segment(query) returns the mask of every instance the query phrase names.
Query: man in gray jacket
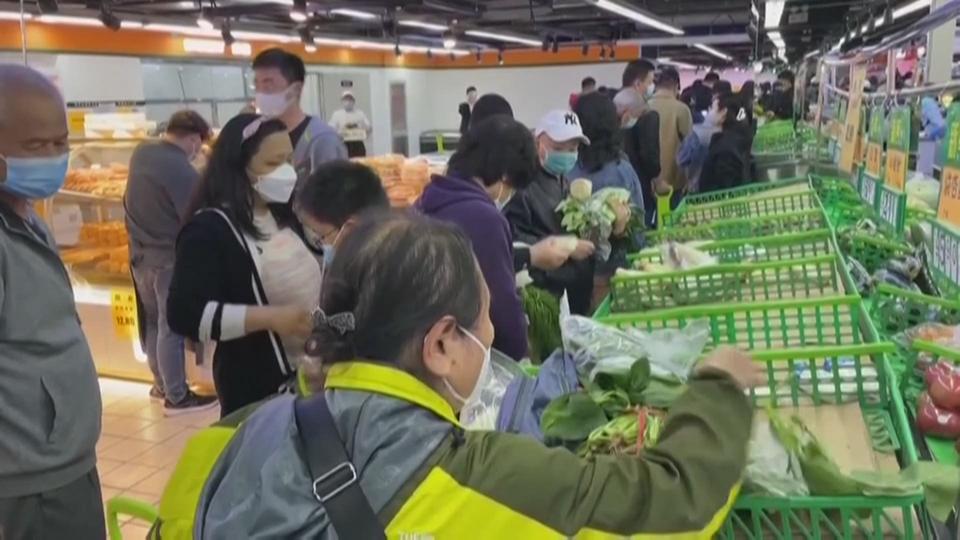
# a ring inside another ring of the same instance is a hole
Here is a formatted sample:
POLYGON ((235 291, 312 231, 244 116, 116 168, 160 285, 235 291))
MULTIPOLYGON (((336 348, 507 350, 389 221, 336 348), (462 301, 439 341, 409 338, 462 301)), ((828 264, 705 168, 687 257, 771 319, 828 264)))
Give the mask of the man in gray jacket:
POLYGON ((5 540, 104 539, 103 507, 96 465, 95 446, 100 434, 101 400, 92 357, 78 318, 69 277, 58 255, 52 236, 33 210, 33 202, 54 195, 63 184, 68 162, 68 132, 64 103, 57 89, 42 74, 22 66, 0 64, 0 537, 5 540))
POLYGON ((195 111, 183 110, 173 114, 169 120, 163 138, 155 141, 146 141, 137 146, 131 158, 129 176, 124 197, 125 220, 129 239, 130 262, 139 302, 145 352, 155 382, 150 392, 151 398, 164 401, 165 414, 169 416, 211 408, 217 405, 216 396, 200 396, 190 391, 186 381, 183 337, 172 332, 167 322, 166 305, 174 264, 176 239, 187 207, 200 176, 191 163, 210 134, 208 123, 195 111))

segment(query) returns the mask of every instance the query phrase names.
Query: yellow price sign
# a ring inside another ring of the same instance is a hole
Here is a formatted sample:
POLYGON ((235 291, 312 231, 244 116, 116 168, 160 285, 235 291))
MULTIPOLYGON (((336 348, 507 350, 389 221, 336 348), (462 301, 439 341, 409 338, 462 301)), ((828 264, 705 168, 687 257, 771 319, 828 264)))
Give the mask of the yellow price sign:
POLYGON ((69 134, 77 137, 81 137, 85 136, 85 118, 86 114, 85 111, 79 110, 70 110, 68 113, 68 128, 69 134))
POLYGON ((881 178, 881 173, 882 157, 883 151, 881 145, 877 143, 871 142, 866 145, 866 150, 865 169, 867 173, 876 178, 881 178))
POLYGON ((901 150, 891 148, 887 150, 886 171, 885 184, 900 191, 904 191, 907 174, 907 154, 901 150))
POLYGON ((111 291, 111 308, 116 335, 121 338, 126 338, 135 339, 139 337, 137 306, 135 291, 130 287, 129 289, 116 289, 111 291))
POLYGON ((960 169, 948 166, 944 168, 941 181, 941 191, 938 210, 938 218, 956 227, 960 228, 960 169))

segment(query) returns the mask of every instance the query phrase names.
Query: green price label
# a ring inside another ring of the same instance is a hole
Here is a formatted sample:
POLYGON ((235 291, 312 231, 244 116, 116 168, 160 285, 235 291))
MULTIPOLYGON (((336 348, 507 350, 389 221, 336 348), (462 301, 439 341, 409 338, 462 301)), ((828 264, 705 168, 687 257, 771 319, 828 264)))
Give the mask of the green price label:
POLYGON ((949 108, 947 120, 947 136, 943 139, 945 162, 949 166, 960 168, 960 103, 954 103, 949 108))
POLYGON ((877 187, 878 181, 867 174, 861 174, 859 180, 859 194, 864 203, 875 208, 877 200, 877 187))
POLYGON ((868 129, 869 141, 872 142, 882 144, 885 130, 884 127, 885 121, 883 109, 879 107, 870 108, 869 131, 868 129))
POLYGON ((903 192, 892 189, 885 185, 881 185, 877 188, 876 201, 876 210, 879 217, 893 228, 897 233, 902 232, 904 226, 906 202, 906 196, 903 192))
POLYGON ((908 107, 897 107, 890 114, 889 125, 890 123, 888 142, 888 148, 895 148, 909 153, 910 147, 911 121, 911 109, 908 107))

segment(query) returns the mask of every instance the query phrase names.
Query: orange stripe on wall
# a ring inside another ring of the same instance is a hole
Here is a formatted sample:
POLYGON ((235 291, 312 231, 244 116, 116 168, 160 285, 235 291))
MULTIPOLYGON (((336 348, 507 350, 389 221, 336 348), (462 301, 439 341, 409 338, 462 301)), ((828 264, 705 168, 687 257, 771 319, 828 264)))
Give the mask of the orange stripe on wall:
MULTIPOLYGON (((115 32, 103 27, 92 27, 42 23, 37 21, 27 21, 27 51, 54 53, 112 54, 145 57, 173 57, 246 59, 232 54, 228 50, 223 54, 201 54, 184 52, 183 41, 185 37, 197 39, 216 39, 169 34, 145 30, 125 29, 115 32)), ((438 69, 492 67, 498 67, 498 55, 496 51, 483 52, 479 63, 474 54, 452 58, 440 49, 429 59, 425 53, 405 53, 397 58, 392 52, 317 45, 317 52, 309 53, 300 45, 251 41, 254 54, 265 48, 279 47, 299 55, 307 64, 320 64, 438 69)), ((582 55, 580 46, 561 48, 558 53, 544 52, 539 49, 521 49, 504 51, 504 67, 558 65, 605 62, 600 57, 599 47, 593 45, 587 57, 582 55)), ((0 21, 0 50, 20 51, 21 46, 20 24, 15 21, 0 21)), ((619 45, 617 49, 617 60, 639 58, 639 45, 619 45)))

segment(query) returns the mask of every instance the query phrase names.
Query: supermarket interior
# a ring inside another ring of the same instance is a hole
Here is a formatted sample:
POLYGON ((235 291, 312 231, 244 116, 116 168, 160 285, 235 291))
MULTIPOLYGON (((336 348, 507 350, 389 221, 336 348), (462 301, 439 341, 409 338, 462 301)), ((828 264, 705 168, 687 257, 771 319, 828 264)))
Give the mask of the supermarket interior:
POLYGON ((0 0, 0 540, 77 539, 393 538, 410 539, 523 538, 960 539, 960 99, 960 0, 0 0))

